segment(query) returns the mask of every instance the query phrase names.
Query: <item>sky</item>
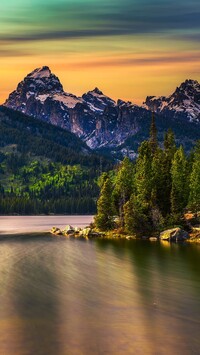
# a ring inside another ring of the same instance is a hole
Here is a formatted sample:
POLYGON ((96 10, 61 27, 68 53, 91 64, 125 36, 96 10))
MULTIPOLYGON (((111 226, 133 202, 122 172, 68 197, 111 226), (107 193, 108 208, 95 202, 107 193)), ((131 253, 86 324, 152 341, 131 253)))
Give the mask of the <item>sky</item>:
POLYGON ((8 95, 27 74, 36 68, 44 66, 49 66, 53 73, 57 75, 64 87, 65 91, 80 95, 97 87, 107 95, 113 98, 127 100, 140 104, 144 101, 147 95, 169 95, 186 79, 200 80, 200 0, 70 0, 1 0, 0 5, 0 103, 4 102, 8 95))

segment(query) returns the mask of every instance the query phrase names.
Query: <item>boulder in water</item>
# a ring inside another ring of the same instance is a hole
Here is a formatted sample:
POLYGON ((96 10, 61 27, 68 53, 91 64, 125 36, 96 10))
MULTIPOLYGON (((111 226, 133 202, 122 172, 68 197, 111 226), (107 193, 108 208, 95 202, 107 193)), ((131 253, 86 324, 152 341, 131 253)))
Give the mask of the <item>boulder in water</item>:
POLYGON ((169 229, 162 232, 161 232, 160 236, 160 240, 171 241, 176 241, 174 242, 180 241, 184 241, 188 239, 189 238, 189 234, 185 231, 178 227, 177 228, 169 229))

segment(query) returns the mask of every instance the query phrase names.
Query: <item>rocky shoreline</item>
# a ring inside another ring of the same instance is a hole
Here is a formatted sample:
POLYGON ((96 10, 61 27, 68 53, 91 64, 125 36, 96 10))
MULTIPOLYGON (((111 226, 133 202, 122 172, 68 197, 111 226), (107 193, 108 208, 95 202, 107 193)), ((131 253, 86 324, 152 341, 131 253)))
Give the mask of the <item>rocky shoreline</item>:
POLYGON ((122 239, 131 240, 138 239, 154 241, 182 242, 200 243, 200 226, 196 226, 192 228, 190 233, 178 227, 166 230, 160 233, 160 235, 147 237, 147 236, 138 237, 134 235, 129 235, 117 232, 117 230, 106 232, 101 232, 90 226, 83 228, 74 227, 68 224, 63 230, 57 227, 52 227, 50 233, 56 236, 61 236, 77 238, 90 239, 100 238, 109 239, 122 239))

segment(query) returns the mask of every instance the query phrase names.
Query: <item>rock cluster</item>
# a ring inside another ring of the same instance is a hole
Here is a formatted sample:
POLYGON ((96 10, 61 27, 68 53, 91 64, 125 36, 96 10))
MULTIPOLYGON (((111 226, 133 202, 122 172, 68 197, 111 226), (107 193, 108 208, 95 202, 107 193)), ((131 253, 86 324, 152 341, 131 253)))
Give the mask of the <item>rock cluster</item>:
POLYGON ((69 237, 78 237, 86 239, 91 238, 100 237, 104 236, 104 233, 101 233, 96 231, 90 227, 81 228, 70 226, 72 225, 67 225, 62 231, 61 229, 56 227, 52 227, 52 228, 50 231, 51 234, 69 237))
MULTIPOLYGON (((77 237, 86 239, 93 238, 101 238, 114 239, 123 238, 127 240, 134 240, 138 238, 135 236, 117 233, 114 231, 110 231, 106 233, 97 231, 96 229, 89 226, 84 228, 80 228, 71 226, 72 225, 68 225, 63 229, 61 229, 53 226, 49 233, 59 236, 72 237, 77 237)), ((166 230, 161 232, 159 236, 150 237, 144 236, 138 239, 153 241, 157 241, 180 242, 186 242, 184 241, 191 242, 200 243, 200 226, 195 226, 190 234, 186 231, 178 227, 166 230)))

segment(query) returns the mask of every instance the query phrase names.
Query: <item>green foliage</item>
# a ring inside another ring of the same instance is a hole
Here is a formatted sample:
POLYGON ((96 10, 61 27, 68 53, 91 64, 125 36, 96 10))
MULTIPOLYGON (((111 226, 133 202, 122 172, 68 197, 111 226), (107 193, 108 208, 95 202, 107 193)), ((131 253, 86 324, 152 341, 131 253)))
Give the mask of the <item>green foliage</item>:
POLYGON ((150 138, 149 140, 151 148, 152 153, 154 154, 158 146, 157 135, 157 130, 156 126, 154 113, 152 113, 152 119, 150 129, 150 138))
POLYGON ((159 205, 161 209, 163 216, 168 216, 171 212, 171 200, 170 198, 172 186, 171 171, 172 164, 172 160, 177 149, 176 146, 175 141, 175 137, 173 132, 170 128, 166 133, 164 139, 164 149, 162 158, 161 163, 161 175, 160 177, 162 181, 161 180, 160 187, 161 187, 159 193, 160 201, 159 205))
POLYGON ((112 192, 112 187, 113 189, 112 183, 109 177, 107 178, 106 178, 102 186, 101 193, 97 203, 97 214, 95 218, 95 223, 97 228, 103 231, 106 231, 112 229, 114 225, 114 215, 113 211, 112 192))
POLYGON ((125 231, 132 234, 136 234, 138 236, 142 236, 151 232, 152 230, 151 222, 149 216, 149 205, 143 203, 141 206, 141 201, 138 200, 136 196, 132 195, 129 201, 126 203, 125 208, 125 231))
MULTIPOLYGON (((114 199, 116 216, 119 221, 118 227, 121 227, 123 231, 140 236, 149 235, 153 232, 159 232, 164 228, 173 226, 174 223, 181 224, 182 222, 181 218, 184 210, 187 206, 189 195, 189 202, 188 206, 195 212, 199 211, 200 207, 200 143, 198 143, 194 152, 189 158, 186 158, 182 145, 177 150, 173 133, 170 129, 165 135, 163 150, 156 145, 156 130, 155 123, 153 120, 151 134, 152 139, 143 142, 139 148, 138 155, 135 165, 126 158, 120 165, 115 173, 115 177, 113 180, 113 192, 108 190, 104 195, 104 184, 101 190, 107 202, 114 199)), ((101 217, 105 212, 101 198, 102 194, 99 201, 101 201, 101 217)), ((102 218, 99 228, 103 228, 104 222, 102 218)), ((103 182, 106 176, 102 177, 103 182)))
POLYGON ((19 112, 14 111, 5 107, 0 106, 0 132, 1 138, 0 143, 0 147, 5 147, 8 145, 15 145, 18 152, 27 156, 28 155, 41 156, 55 162, 59 162, 63 164, 73 165, 80 164, 84 166, 98 170, 98 174, 102 170, 104 171, 112 168, 113 164, 112 160, 94 153, 89 149, 85 143, 74 134, 58 127, 27 116, 19 112))
POLYGON ((65 130, 3 107, 0 107, 0 132, 1 136, 0 147, 0 214, 28 214, 49 213, 84 214, 96 212, 96 200, 99 193, 99 188, 97 184, 97 180, 101 171, 108 171, 113 165, 112 160, 94 153, 77 137, 73 134, 65 130))
POLYGON ((183 211, 187 204, 188 196, 188 189, 187 168, 187 161, 182 146, 180 146, 180 147, 176 152, 172 161, 171 173, 172 179, 171 200, 171 210, 174 215, 175 215, 183 213, 183 211))
MULTIPOLYGON (((157 137, 159 145, 163 145, 163 132, 169 131, 169 127, 171 132, 173 131, 176 138, 176 145, 178 146, 182 144, 187 155, 195 144, 196 140, 200 139, 200 131, 197 127, 197 124, 193 122, 189 122, 177 116, 175 120, 172 114, 172 118, 159 115, 159 118, 155 115, 156 119, 157 137)), ((152 116, 151 112, 145 112, 140 118, 140 126, 143 129, 139 129, 138 132, 128 138, 127 139, 122 146, 119 147, 119 150, 128 146, 129 148, 136 151, 142 142, 149 139, 149 133, 150 127, 152 120, 152 116)))
MULTIPOLYGON (((15 213, 24 214, 53 213, 94 213, 96 210, 96 198, 99 192, 93 170, 79 165, 69 166, 71 165, 64 166, 59 163, 45 162, 34 160, 21 167, 16 165, 13 166, 9 163, 15 159, 13 157, 11 160, 8 154, 4 162, 4 169, 6 174, 0 176, 3 184, 0 188, 0 214, 11 214, 15 213), (8 170, 12 167, 12 173, 8 170)), ((16 161, 20 160, 16 156, 16 161)))
POLYGON ((118 170, 116 174, 115 181, 115 186, 112 194, 116 210, 118 211, 119 209, 120 219, 120 223, 122 227, 124 223, 124 207, 125 203, 129 200, 131 195, 133 192, 134 184, 133 186, 134 178, 134 166, 132 162, 130 161, 128 157, 125 157, 121 164, 119 165, 118 170))
POLYGON ((173 158, 173 156, 176 150, 175 137, 174 133, 171 129, 167 129, 169 130, 165 133, 164 140, 164 147, 165 151, 167 154, 168 155, 172 158, 173 158))
POLYGON ((200 141, 199 141, 196 147, 193 158, 192 170, 190 178, 190 185, 189 206, 195 213, 200 210, 200 141))
POLYGON ((139 153, 138 158, 136 162, 135 174, 134 181, 135 189, 138 201, 142 204, 147 202, 150 201, 152 188, 152 153, 150 144, 148 141, 144 141, 141 145, 139 149, 139 153))

